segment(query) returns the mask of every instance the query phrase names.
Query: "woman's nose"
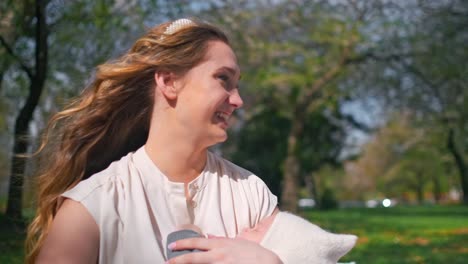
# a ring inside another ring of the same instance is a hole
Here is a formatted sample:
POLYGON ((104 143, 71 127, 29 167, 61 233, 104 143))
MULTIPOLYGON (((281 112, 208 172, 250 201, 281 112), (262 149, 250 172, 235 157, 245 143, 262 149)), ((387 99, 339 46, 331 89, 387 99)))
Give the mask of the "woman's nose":
POLYGON ((234 106, 236 108, 241 108, 243 104, 243 101, 239 93, 239 91, 238 89, 235 89, 231 90, 229 98, 229 104, 234 106))

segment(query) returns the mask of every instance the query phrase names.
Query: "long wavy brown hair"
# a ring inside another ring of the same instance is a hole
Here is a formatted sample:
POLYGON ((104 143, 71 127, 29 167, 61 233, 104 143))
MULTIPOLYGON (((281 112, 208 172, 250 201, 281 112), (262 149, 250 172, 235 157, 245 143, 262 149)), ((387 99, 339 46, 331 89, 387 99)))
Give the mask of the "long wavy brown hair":
POLYGON ((156 71, 169 71, 181 76, 204 59, 209 41, 216 40, 229 44, 227 37, 220 29, 204 22, 191 19, 194 23, 169 34, 165 31, 172 21, 162 24, 151 29, 133 45, 131 49, 119 58, 98 66, 93 80, 75 100, 51 118, 44 132, 41 144, 37 153, 39 162, 37 177, 38 191, 36 215, 29 227, 26 242, 26 263, 34 263, 61 202, 60 195, 81 181, 106 168, 114 161, 144 145, 147 140, 154 100, 154 92, 155 86, 154 75, 156 71))

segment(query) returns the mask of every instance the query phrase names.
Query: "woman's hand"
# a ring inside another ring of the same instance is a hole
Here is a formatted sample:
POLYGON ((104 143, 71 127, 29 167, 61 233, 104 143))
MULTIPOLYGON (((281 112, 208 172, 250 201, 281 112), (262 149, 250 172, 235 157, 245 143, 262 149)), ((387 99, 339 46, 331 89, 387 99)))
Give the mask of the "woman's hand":
POLYGON ((183 255, 174 258, 165 263, 169 264, 199 264, 203 263, 218 264, 244 263, 247 264, 251 263, 254 264, 258 263, 267 264, 283 264, 276 254, 254 242, 239 238, 210 237, 208 238, 192 238, 180 240, 170 245, 169 245, 173 250, 196 249, 202 250, 205 252, 196 252, 183 255))

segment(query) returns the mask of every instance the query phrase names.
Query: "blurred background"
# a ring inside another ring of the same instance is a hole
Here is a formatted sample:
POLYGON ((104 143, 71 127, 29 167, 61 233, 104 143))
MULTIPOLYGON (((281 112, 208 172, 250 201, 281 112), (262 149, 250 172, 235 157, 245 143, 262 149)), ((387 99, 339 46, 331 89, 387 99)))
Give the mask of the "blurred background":
POLYGON ((229 34, 242 71, 241 94, 245 102, 243 109, 238 111, 231 127, 229 141, 212 149, 260 176, 279 198, 281 208, 299 214, 333 232, 355 233, 360 238, 355 248, 342 261, 361 263, 468 263, 468 0, 266 0, 234 1, 80 0, 3 0, 0 4, 0 218, 0 263, 22 263, 24 226, 34 214, 34 162, 14 155, 34 152, 48 118, 81 91, 92 75, 96 66, 123 53, 146 30, 156 24, 179 17, 196 17, 220 26, 229 34))

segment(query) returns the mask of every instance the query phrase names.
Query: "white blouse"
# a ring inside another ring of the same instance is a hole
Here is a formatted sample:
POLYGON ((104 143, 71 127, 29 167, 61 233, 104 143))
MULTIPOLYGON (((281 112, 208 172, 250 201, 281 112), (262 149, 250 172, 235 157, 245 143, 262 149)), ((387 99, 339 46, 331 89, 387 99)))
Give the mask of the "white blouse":
POLYGON ((242 229, 254 226, 265 217, 271 215, 277 205, 277 198, 270 191, 263 181, 248 171, 214 154, 209 152, 205 168, 199 176, 187 185, 191 201, 186 200, 183 183, 172 182, 156 167, 147 154, 143 146, 134 153, 130 153, 118 161, 114 162, 106 169, 81 182, 73 188, 65 192, 63 196, 82 203, 96 221, 100 231, 99 263, 163 263, 166 259, 166 236, 179 226, 188 223, 197 225, 204 233, 218 236, 235 237, 242 229))

